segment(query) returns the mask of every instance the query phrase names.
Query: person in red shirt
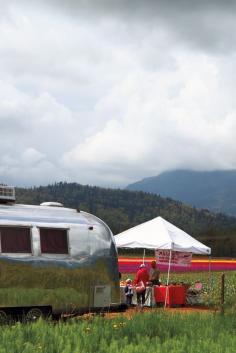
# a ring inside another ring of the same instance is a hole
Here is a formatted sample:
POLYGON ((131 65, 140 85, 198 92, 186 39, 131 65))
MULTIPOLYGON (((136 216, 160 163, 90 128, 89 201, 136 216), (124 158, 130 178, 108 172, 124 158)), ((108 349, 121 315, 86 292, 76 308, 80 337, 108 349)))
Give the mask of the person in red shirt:
POLYGON ((143 282, 143 289, 141 292, 136 291, 137 295, 137 304, 143 306, 145 303, 145 298, 147 282, 149 281, 149 275, 146 267, 145 264, 141 264, 136 274, 136 276, 134 282, 135 285, 140 287, 142 284, 143 282))

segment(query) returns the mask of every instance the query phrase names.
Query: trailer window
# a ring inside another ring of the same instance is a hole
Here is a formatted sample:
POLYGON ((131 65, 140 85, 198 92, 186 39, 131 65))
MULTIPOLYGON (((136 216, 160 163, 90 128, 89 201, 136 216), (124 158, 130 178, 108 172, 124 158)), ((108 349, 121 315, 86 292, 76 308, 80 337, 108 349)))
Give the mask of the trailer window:
POLYGON ((31 253, 31 245, 30 228, 16 227, 0 227, 1 248, 1 252, 4 253, 31 253))
POLYGON ((57 254, 68 254, 68 247, 67 230, 63 229, 40 228, 40 233, 41 251, 42 253, 57 254))

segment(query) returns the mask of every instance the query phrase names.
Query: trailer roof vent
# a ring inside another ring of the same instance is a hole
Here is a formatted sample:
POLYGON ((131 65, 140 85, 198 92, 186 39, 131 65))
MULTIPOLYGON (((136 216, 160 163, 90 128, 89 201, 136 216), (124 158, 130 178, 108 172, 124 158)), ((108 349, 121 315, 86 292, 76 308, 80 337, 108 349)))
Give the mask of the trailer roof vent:
POLYGON ((58 202, 44 202, 40 204, 40 206, 44 206, 57 207, 63 207, 63 204, 58 202))
POLYGON ((1 184, 0 185, 0 203, 14 202, 16 200, 15 195, 15 189, 14 187, 1 184))

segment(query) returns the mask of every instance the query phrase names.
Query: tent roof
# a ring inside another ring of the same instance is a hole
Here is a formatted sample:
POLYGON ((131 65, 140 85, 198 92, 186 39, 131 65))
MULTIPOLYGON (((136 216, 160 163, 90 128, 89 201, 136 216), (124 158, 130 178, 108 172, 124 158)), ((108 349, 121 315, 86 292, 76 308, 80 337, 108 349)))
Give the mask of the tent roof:
POLYGON ((158 249, 165 249, 177 251, 191 252, 195 254, 211 254, 211 249, 195 239, 188 234, 172 224, 161 217, 156 217, 156 218, 129 229, 115 236, 115 241, 118 248, 135 248, 158 249))

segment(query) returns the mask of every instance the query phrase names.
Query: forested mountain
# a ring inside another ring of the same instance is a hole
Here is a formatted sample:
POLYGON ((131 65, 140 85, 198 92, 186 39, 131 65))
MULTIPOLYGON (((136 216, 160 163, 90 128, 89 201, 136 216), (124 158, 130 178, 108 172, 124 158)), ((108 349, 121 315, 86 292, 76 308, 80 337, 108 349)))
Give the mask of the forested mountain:
POLYGON ((128 186, 127 189, 132 190, 148 192, 157 194, 163 197, 169 197, 199 208, 206 208, 214 212, 220 212, 235 216, 236 216, 236 170, 228 171, 199 172, 187 170, 177 170, 175 171, 165 172, 157 176, 144 179, 128 186))
POLYGON ((159 196, 147 193, 116 189, 107 189, 98 187, 84 186, 74 183, 56 183, 56 184, 43 187, 38 187, 26 189, 20 188, 16 188, 17 203, 38 204, 48 201, 55 201, 63 203, 67 207, 78 208, 96 215, 105 221, 110 227, 115 235, 116 234, 133 226, 158 216, 162 217, 199 239, 204 239, 204 242, 214 247, 214 253, 223 256, 227 255, 232 256, 236 256, 233 252, 236 244, 236 218, 226 216, 222 214, 213 214, 206 210, 199 210, 170 199, 166 199, 159 196))

